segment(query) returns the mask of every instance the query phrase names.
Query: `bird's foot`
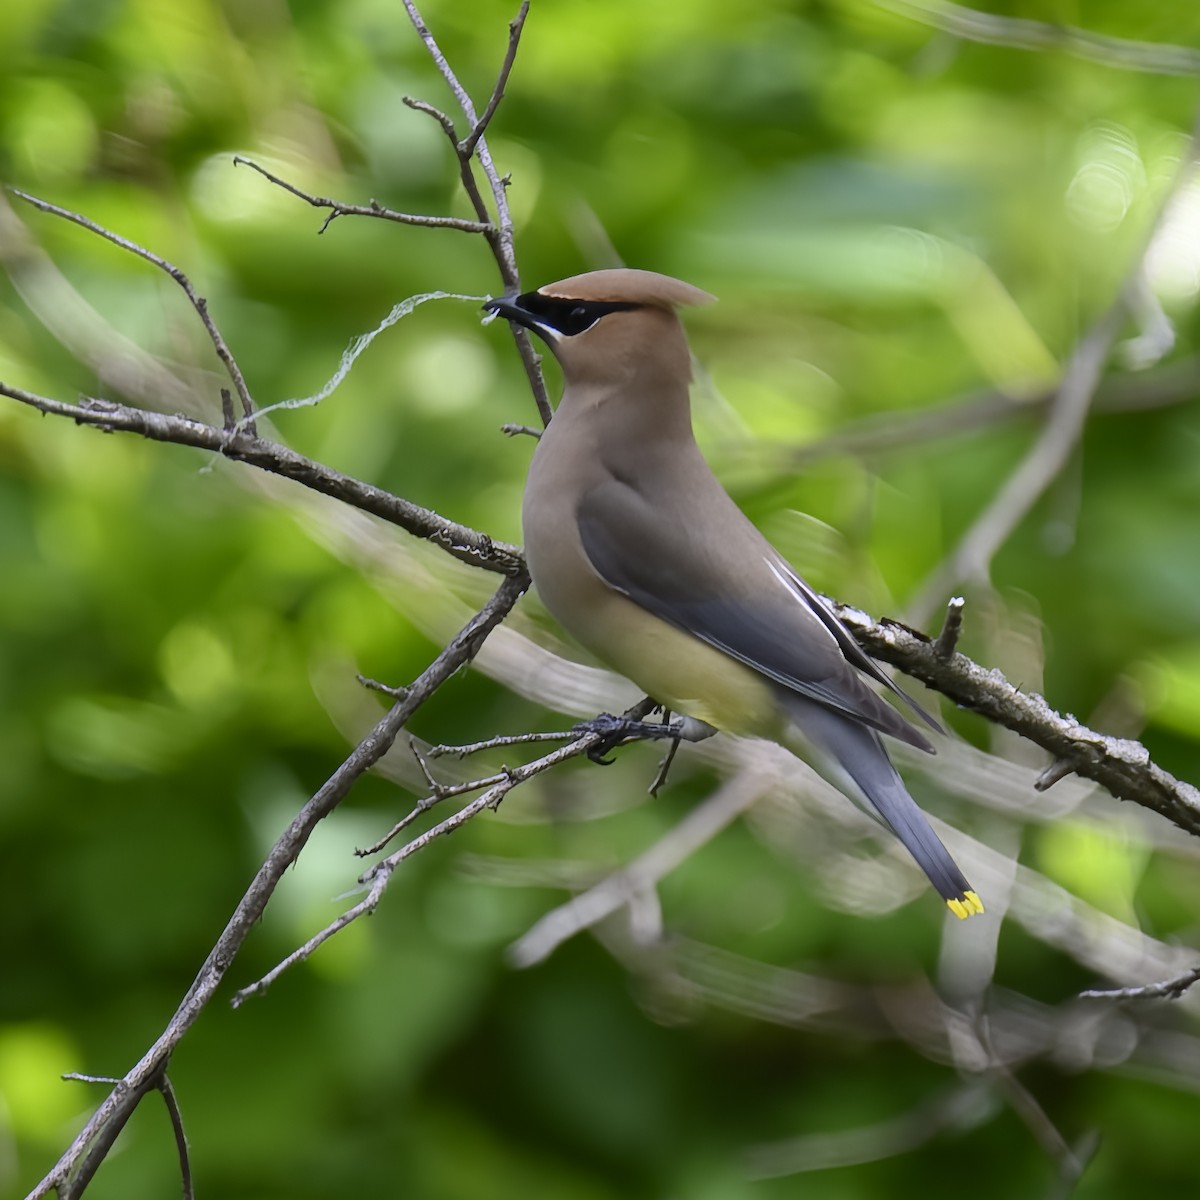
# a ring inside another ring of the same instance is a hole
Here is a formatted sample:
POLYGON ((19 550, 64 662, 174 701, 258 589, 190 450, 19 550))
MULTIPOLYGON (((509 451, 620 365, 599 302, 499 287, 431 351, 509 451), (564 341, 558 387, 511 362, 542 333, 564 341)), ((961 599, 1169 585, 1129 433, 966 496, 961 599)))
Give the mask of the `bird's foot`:
POLYGON ((618 746, 632 740, 653 740, 670 739, 678 741, 682 734, 681 724, 652 723, 602 712, 595 717, 574 726, 573 732, 581 734, 596 734, 600 740, 587 751, 587 756, 594 762, 607 765, 615 760, 608 755, 618 746))

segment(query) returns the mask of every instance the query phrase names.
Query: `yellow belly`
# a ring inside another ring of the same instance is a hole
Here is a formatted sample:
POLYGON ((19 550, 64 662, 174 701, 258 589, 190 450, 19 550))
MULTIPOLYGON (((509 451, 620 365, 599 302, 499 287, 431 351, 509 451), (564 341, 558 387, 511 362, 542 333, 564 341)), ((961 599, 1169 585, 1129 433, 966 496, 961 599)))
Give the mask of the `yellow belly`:
POLYGON ((526 557, 534 585, 546 607, 567 632, 604 663, 635 683, 657 702, 723 730, 772 736, 782 728, 771 687, 766 678, 724 653, 658 619, 601 580, 583 549, 570 501, 590 480, 599 484, 605 478, 587 436, 580 434, 563 449, 571 415, 559 410, 536 450, 522 506, 526 557))
POLYGON ((651 697, 676 712, 698 718, 714 727, 736 733, 771 736, 780 729, 780 717, 767 679, 735 659, 664 622, 596 580, 586 588, 587 596, 565 595, 563 589, 541 589, 543 602, 564 628, 600 660, 635 683, 651 697))

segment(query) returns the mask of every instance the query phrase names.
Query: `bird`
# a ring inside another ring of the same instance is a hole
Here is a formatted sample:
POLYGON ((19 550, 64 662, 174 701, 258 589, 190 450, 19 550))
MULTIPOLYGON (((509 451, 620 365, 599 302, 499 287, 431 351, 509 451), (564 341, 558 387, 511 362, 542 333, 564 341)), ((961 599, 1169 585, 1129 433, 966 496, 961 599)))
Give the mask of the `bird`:
POLYGON ((547 610, 580 644, 675 716, 668 726, 603 715, 585 726, 603 735, 608 748, 632 737, 665 736, 696 742, 721 731, 767 738, 814 754, 839 788, 894 832, 957 918, 984 912, 983 904, 910 795, 883 746, 882 734, 934 754, 930 740, 866 683, 868 679, 898 694, 934 731, 942 728, 863 651, 829 605, 804 581, 733 501, 713 473, 694 439, 690 408, 691 354, 678 309, 710 303, 716 298, 689 283, 652 271, 618 267, 580 274, 528 291, 488 299, 483 309, 535 334, 548 346, 563 370, 563 395, 532 456, 521 509, 529 577, 547 610))

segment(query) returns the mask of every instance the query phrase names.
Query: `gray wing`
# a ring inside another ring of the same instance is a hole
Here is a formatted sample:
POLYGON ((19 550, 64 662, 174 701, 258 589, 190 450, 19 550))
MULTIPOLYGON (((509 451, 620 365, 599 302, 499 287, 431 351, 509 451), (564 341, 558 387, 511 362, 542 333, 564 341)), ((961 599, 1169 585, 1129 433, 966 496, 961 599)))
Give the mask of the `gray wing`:
POLYGON ((934 749, 923 736, 862 682, 850 663, 891 684, 819 598, 782 561, 724 495, 717 530, 706 528, 704 540, 696 536, 689 521, 652 507, 638 491, 618 479, 609 479, 584 493, 576 513, 582 545, 591 564, 604 582, 659 618, 739 660, 783 686, 841 714, 932 753, 934 749))
POLYGON ((938 733, 945 734, 945 729, 937 720, 892 680, 862 648, 829 605, 798 575, 781 559, 780 569, 785 573, 790 584, 834 637, 846 659, 855 667, 886 687, 905 702, 922 720, 938 733))

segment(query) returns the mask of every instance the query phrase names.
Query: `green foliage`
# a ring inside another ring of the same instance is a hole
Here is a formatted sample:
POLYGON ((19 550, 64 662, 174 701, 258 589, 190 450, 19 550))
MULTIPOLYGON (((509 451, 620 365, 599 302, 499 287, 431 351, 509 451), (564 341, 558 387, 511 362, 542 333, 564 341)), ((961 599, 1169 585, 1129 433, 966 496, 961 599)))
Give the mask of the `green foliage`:
MULTIPOLYGON (((1045 388, 1123 282, 1183 150, 1198 98, 1194 80, 1119 71, 1064 55, 961 43, 866 1, 650 4, 625 0, 536 0, 490 148, 511 183, 519 263, 530 286, 620 259, 693 280, 722 301, 688 319, 699 362, 697 432, 738 499, 821 589, 897 615, 1008 475, 1039 426, 1033 416, 793 468, 791 453, 867 416, 901 415, 997 388, 1020 400, 1045 388)), ((75 427, 4 401, 0 410, 0 904, 8 915, 0 976, 0 1197, 21 1196, 53 1162, 100 1091, 58 1073, 122 1074, 168 1019, 273 839, 366 724, 353 670, 400 684, 416 676, 493 580, 451 571, 395 534, 391 552, 340 526, 332 508, 191 451, 75 427)), ((788 1017, 789 988, 686 993, 585 937, 526 974, 506 967, 503 949, 564 895, 545 867, 565 862, 594 879, 662 837, 714 784, 709 771, 685 761, 657 802, 641 800, 655 758, 643 748, 604 773, 584 763, 542 778, 399 871, 381 910, 235 1013, 218 998, 172 1062, 202 1196, 315 1198, 341 1195, 751 1198, 1050 1194, 1057 1171, 998 1087, 989 1113, 896 1157, 774 1181, 746 1177, 747 1147, 888 1122, 961 1081, 905 1044, 788 1017), (497 863, 527 869, 524 886, 503 886, 497 863)), ((347 217, 315 236, 323 216, 231 161, 241 152, 312 192, 418 212, 469 215, 442 132, 400 97, 451 102, 398 4, 376 0, 247 4, 209 0, 25 0, 0 6, 0 176, 134 239, 184 268, 209 303, 261 405, 318 391, 347 345, 407 296, 438 289, 479 295, 500 287, 483 239, 347 217)), ((1149 750, 1180 777, 1200 780, 1200 408, 1178 388, 1173 403, 1095 414, 1077 457, 993 563, 1001 601, 968 605, 967 650, 1084 717, 1127 675, 1145 696, 1149 750)), ((496 431, 536 417, 505 334, 450 301, 425 305, 380 337, 323 405, 276 414, 279 434, 299 450, 500 538, 519 542, 519 491, 532 443, 496 431)), ((864 893, 917 898, 856 913, 828 869, 858 832, 770 812, 724 834, 663 883, 666 926, 712 952, 885 991, 938 971, 942 914, 874 844, 854 845, 864 893)), ((134 402, 174 410, 155 380, 183 371, 215 399, 223 380, 193 312, 167 277, 97 237, 12 202, 0 215, 0 380, 53 396, 124 396, 121 363, 152 384, 134 402)), ((1101 1146, 1077 1194, 1098 1200, 1197 1185, 1189 1134, 1200 1108, 1164 1049, 1136 1082, 1110 1046, 1093 1060, 1051 1055, 1026 1082, 1069 1143, 1097 1129, 1101 1146)), ((1025 836, 1020 860, 1102 913, 1156 936, 1195 940, 1196 850, 1104 797, 1025 836)), ((233 971, 246 985, 340 911, 359 866, 349 851, 377 837, 412 801, 392 783, 371 777, 313 840, 233 971)), ((433 743, 563 725, 565 719, 476 669, 446 686, 413 723, 433 743)), ((481 107, 501 62, 510 3, 429 1, 423 13, 481 107)), ((1200 192, 1191 185, 1150 260, 1149 282, 1178 326, 1178 359, 1196 355, 1200 192)), ((1093 1, 990 7, 1136 39, 1198 43, 1200 9, 1093 1)), ((94 1183, 96 1197, 171 1194, 178 1173, 165 1115, 151 1097, 94 1183)), ((1057 1006, 1097 976, 1011 920, 1001 934, 997 984, 1057 1006)), ((1001 820, 946 790, 930 805, 987 841, 1001 820)), ((1163 1045, 1194 1045, 1195 1007, 1161 1016, 1163 1045)), ((531 598, 521 632, 551 637, 531 598)), ((1150 394, 1163 366, 1128 378, 1150 394)))

